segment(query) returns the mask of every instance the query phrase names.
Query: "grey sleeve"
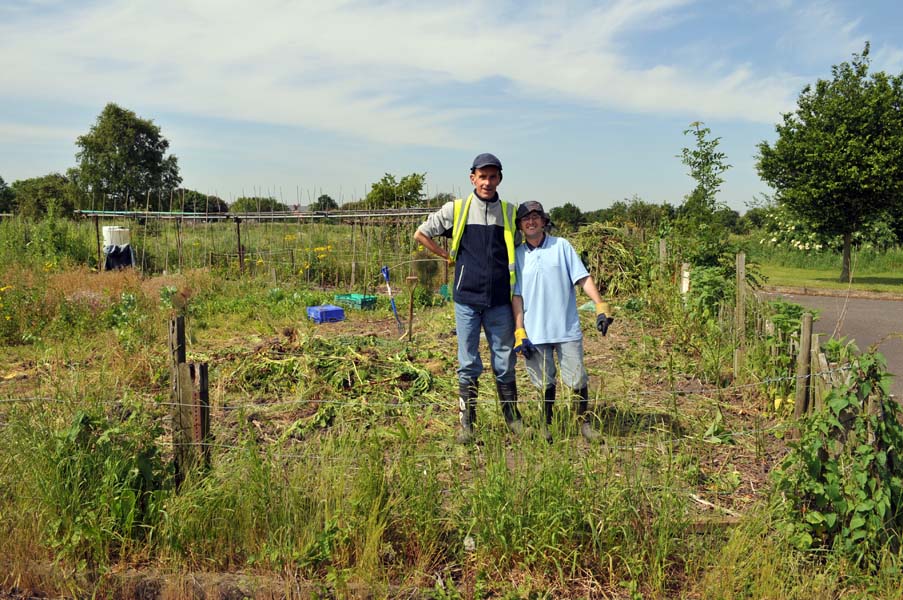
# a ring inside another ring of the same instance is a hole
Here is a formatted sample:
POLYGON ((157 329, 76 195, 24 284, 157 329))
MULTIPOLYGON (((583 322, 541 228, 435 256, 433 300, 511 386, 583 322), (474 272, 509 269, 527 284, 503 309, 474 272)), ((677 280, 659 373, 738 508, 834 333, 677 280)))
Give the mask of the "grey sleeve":
POLYGON ((454 207, 454 202, 447 202, 437 211, 429 215, 424 223, 418 227, 418 231, 431 238, 438 237, 443 235, 451 231, 453 227, 454 207))

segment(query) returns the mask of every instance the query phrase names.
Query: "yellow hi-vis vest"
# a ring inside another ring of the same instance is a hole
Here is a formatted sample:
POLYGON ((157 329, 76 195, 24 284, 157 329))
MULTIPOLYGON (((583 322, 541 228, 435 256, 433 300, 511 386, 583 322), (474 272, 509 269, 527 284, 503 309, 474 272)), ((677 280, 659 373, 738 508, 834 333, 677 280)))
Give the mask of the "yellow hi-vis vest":
MULTIPOLYGON (((515 206, 499 199, 503 217, 504 231, 504 238, 507 250, 510 286, 512 295, 516 279, 515 266, 515 206)), ((454 202, 453 225, 451 247, 449 253, 452 261, 456 260, 457 254, 469 213, 469 211, 474 194, 470 193, 466 201, 457 198, 454 202)))

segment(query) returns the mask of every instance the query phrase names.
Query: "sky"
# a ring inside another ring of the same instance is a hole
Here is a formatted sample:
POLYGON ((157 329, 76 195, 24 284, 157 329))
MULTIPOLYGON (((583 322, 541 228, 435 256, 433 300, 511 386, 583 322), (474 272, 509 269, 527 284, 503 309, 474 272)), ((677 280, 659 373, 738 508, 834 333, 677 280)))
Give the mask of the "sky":
POLYGON ((88 132, 107 103, 114 102, 159 126, 179 164, 184 187, 232 200, 243 195, 273 196, 288 204, 305 204, 325 193, 342 203, 360 198, 386 174, 426 173, 426 193, 468 193, 471 159, 481 152, 494 152, 503 162, 502 198, 514 202, 538 200, 548 209, 569 202, 589 212, 635 196, 647 202, 679 204, 695 185, 678 155, 695 140, 684 132, 694 121, 706 124, 730 165, 718 199, 741 213, 771 190, 756 174, 757 143, 774 141, 781 114, 794 110, 803 86, 831 77, 831 66, 853 59, 869 41, 872 70, 903 73, 903 4, 893 0, 763 0, 459 1, 149 0, 0 0, 0 176, 8 183, 75 167, 76 138, 88 132))

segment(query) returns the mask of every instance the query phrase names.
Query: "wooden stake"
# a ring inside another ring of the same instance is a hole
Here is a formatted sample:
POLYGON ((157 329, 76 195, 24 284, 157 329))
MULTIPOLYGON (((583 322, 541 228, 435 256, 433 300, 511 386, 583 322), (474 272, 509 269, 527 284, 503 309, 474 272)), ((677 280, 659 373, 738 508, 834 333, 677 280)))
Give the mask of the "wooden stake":
POLYGON ((95 215, 93 218, 95 227, 96 239, 97 252, 98 258, 98 273, 102 272, 105 267, 102 254, 100 229, 99 222, 99 216, 95 215))
POLYGON ((414 306, 414 300, 415 292, 418 280, 417 276, 407 276, 406 281, 410 287, 408 330, 407 335, 409 344, 412 340, 413 330, 414 306))
POLYGON ((210 416, 209 411, 208 368, 206 363, 196 364, 185 364, 185 340, 184 317, 180 316, 170 320, 170 332, 169 339, 171 370, 171 419, 173 446, 173 462, 176 486, 180 486, 190 468, 196 465, 209 465, 210 416))
POLYGON ((239 264, 239 271, 241 275, 244 271, 244 252, 243 247, 241 241, 241 230, 240 226, 241 220, 240 218, 235 218, 236 224, 237 244, 239 264))
POLYGON ((802 315, 800 338, 800 346, 797 358, 796 370, 794 419, 799 419, 808 409, 808 394, 809 386, 811 342, 812 320, 813 318, 811 313, 807 312, 802 315))
POLYGON ((739 252, 736 256, 736 299, 735 322, 735 329, 739 346, 741 349, 745 347, 746 321, 746 315, 745 311, 746 305, 746 293, 745 295, 746 279, 745 252, 739 252))
POLYGON ((681 266, 680 292, 685 298, 689 290, 690 284, 690 264, 685 262, 681 266))

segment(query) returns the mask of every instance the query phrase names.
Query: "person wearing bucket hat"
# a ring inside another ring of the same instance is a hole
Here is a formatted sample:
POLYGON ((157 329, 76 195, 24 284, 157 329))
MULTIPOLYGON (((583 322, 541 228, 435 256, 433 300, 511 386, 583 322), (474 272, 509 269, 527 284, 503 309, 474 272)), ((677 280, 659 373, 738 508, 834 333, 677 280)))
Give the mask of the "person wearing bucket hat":
POLYGON ((489 346, 496 388, 506 425, 517 436, 525 432, 517 405, 517 393, 515 377, 514 322, 511 301, 515 271, 515 248, 517 243, 516 206, 501 200, 497 191, 503 177, 501 161, 493 154, 483 153, 475 156, 470 169, 470 178, 474 190, 465 198, 445 203, 439 210, 431 214, 414 234, 415 242, 454 265, 453 295, 458 343, 458 366, 457 370, 460 430, 456 440, 461 443, 473 443, 476 417, 477 382, 484 368, 479 351, 481 331, 485 333, 489 346), (450 238, 449 248, 445 249, 434 241, 437 236, 450 238))
POLYGON ((584 363, 583 335, 577 310, 575 286, 580 286, 595 304, 597 330, 605 336, 612 321, 610 305, 603 301, 591 276, 576 252, 567 240, 549 234, 550 218, 538 201, 530 201, 520 204, 515 222, 525 241, 516 249, 516 279, 512 303, 515 321, 515 352, 523 354, 530 380, 543 394, 543 416, 542 431, 546 440, 551 443, 552 408, 556 397, 557 378, 575 394, 577 399, 577 414, 581 435, 588 441, 597 441, 601 436, 591 425, 588 413, 588 379, 584 363))

